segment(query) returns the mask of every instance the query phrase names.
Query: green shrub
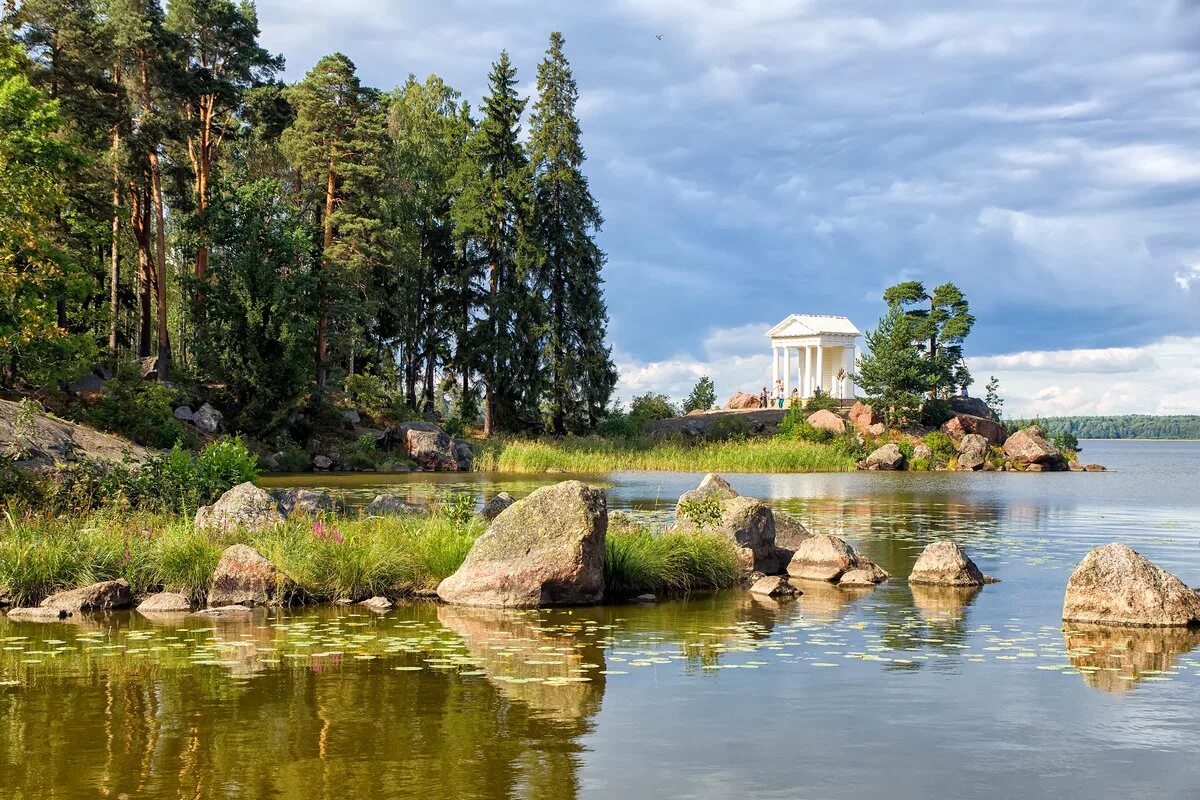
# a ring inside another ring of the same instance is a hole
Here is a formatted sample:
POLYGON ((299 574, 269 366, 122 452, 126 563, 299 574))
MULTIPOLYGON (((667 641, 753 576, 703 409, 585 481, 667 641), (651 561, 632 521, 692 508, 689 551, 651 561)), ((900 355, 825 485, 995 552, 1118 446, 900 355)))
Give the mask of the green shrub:
POLYGON ((475 515, 475 497, 469 493, 449 493, 444 497, 439 509, 441 515, 452 522, 459 524, 464 524, 470 521, 475 515))
POLYGON ((376 375, 366 374, 354 374, 346 376, 343 387, 358 409, 376 417, 392 410, 395 398, 382 379, 376 375))
POLYGON ((929 471, 931 468, 931 464, 929 459, 921 458, 914 458, 908 465, 908 469, 911 471, 929 471))
POLYGON ((285 472, 306 472, 311 468, 312 458, 306 451, 294 444, 289 443, 277 454, 276 459, 281 470, 285 472))
POLYGON ((912 462, 914 455, 914 445, 911 441, 905 440, 900 440, 897 444, 906 461, 912 462))
POLYGON ((948 402, 940 398, 927 398, 921 406, 920 418, 921 424, 930 427, 939 427, 954 416, 948 402))
POLYGON ((461 417, 455 416, 446 419, 442 426, 443 430, 452 438, 464 438, 467 433, 467 428, 465 423, 461 417))
POLYGON ((829 443, 837 436, 834 432, 824 428, 817 428, 807 421, 808 413, 799 405, 791 405, 785 413, 779 425, 779 432, 784 438, 815 443, 829 443))
POLYGON ((930 432, 923 439, 924 444, 929 448, 935 460, 941 462, 945 462, 955 455, 957 451, 954 441, 949 435, 939 430, 930 432))
POLYGON ((177 391, 152 380, 143 380, 133 365, 126 365, 119 369, 113 378, 105 382, 105 393, 99 403, 87 412, 87 421, 97 428, 119 434, 149 447, 168 448, 178 441, 191 445, 199 441, 195 431, 174 418, 174 409, 182 399, 177 391))
POLYGON ((377 439, 372 434, 365 434, 356 438, 355 445, 355 450, 361 453, 370 454, 376 452, 377 446, 377 439))
POLYGON ((698 528, 702 529, 719 524, 723 514, 721 499, 715 493, 700 498, 685 500, 679 504, 679 513, 698 528))
POLYGON ((820 410, 837 410, 840 406, 839 401, 823 391, 818 387, 812 396, 805 401, 803 407, 803 413, 807 416, 820 410))
POLYGON ((631 402, 629 415, 641 422, 672 418, 678 416, 678 412, 665 394, 648 393, 639 396, 635 396, 631 402))
POLYGON ((1052 444, 1061 451, 1065 451, 1065 454, 1077 454, 1082 451, 1078 438, 1072 433, 1068 431, 1061 431, 1054 434, 1052 438, 1052 444))

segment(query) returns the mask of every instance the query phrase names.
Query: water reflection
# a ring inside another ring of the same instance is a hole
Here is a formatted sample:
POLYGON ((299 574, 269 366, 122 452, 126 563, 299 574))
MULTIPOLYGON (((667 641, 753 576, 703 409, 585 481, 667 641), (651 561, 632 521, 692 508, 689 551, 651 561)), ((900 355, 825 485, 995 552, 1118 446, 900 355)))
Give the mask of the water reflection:
POLYGON ((1181 628, 1128 628, 1074 624, 1063 632, 1066 650, 1072 666, 1082 674, 1088 685, 1107 692, 1118 693, 1129 691, 1141 681, 1164 680, 1176 674, 1177 660, 1200 645, 1200 630, 1181 628))

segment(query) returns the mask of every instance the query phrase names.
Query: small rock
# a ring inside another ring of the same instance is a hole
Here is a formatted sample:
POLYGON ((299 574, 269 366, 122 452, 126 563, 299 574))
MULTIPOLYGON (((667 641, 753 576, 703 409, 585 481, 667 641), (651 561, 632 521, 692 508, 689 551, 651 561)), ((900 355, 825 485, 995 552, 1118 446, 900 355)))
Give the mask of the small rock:
POLYGON ((333 461, 328 456, 322 455, 318 455, 313 458, 313 466, 316 470, 327 471, 331 469, 333 465, 333 461))
POLYGON ((821 409, 808 416, 807 420, 809 424, 816 428, 830 431, 837 434, 841 434, 845 432, 846 428, 846 421, 833 411, 826 409, 821 409))
POLYGON ((378 613, 383 613, 393 608, 392 602, 385 597, 381 596, 375 596, 356 604, 378 613))
POLYGON ((1107 471, 1106 467, 1099 464, 1089 463, 1083 468, 1087 472, 1102 472, 1107 471))
POLYGON ((194 612, 192 616, 216 617, 236 616, 252 613, 252 608, 239 604, 224 606, 212 607, 194 612))
POLYGON ((633 600, 635 603, 650 604, 656 603, 657 599, 656 595, 649 593, 637 595, 633 600))
POLYGON ((925 443, 918 443, 914 446, 913 455, 913 459, 927 462, 931 462, 933 458, 932 450, 925 443))
POLYGON ((188 598, 183 594, 171 592, 160 592, 146 597, 137 607, 137 611, 144 613, 186 612, 191 610, 191 604, 188 598))
POLYGON ((499 514, 513 504, 515 500, 511 495, 506 492, 501 492, 486 502, 480 512, 480 514, 484 519, 491 520, 495 519, 499 514))
POLYGON ((562 474, 565 472, 561 468, 555 467, 548 467, 545 471, 546 474, 562 474))
POLYGON ((310 516, 317 516, 324 512, 332 512, 336 510, 336 505, 332 497, 326 493, 299 488, 292 488, 271 493, 283 514, 288 517, 295 513, 310 516))
POLYGON ((201 529, 212 528, 228 531, 240 528, 250 531, 259 531, 283 523, 286 519, 277 502, 269 493, 250 482, 245 482, 226 491, 214 505, 199 508, 194 521, 194 526, 201 529))
POLYGON ((904 454, 896 443, 888 443, 876 449, 865 459, 859 463, 860 469, 892 471, 903 470, 905 463, 904 454))
POLYGON ((208 403, 205 403, 194 413, 192 421, 198 428, 207 433, 214 434, 220 430, 224 422, 223 414, 208 403))
POLYGON ((853 587, 868 587, 873 586, 886 580, 889 575, 876 565, 872 564, 867 568, 858 568, 847 571, 837 581, 838 586, 853 587))
POLYGON ((949 541, 937 541, 928 545, 922 552, 914 566, 909 578, 909 583, 951 586, 982 586, 985 582, 985 578, 975 564, 956 543, 949 541))
POLYGON ((872 583, 882 582, 890 576, 867 556, 858 552, 839 537, 823 534, 809 538, 800 544, 788 565, 787 572, 792 577, 820 581, 836 582, 849 571, 862 570, 870 577, 872 583))
POLYGON ((64 608, 52 607, 19 607, 8 609, 7 614, 9 619, 17 621, 40 622, 54 622, 72 616, 72 611, 64 608))
POLYGON ((129 584, 123 579, 117 579, 95 583, 80 588, 58 592, 44 599, 40 605, 45 608, 56 608, 72 612, 100 610, 108 610, 128 608, 133 602, 129 584))
POLYGON ((182 421, 190 422, 194 421, 195 413, 188 405, 183 405, 174 409, 173 415, 175 419, 182 421))
POLYGON ((884 435, 887 431, 885 424, 880 422, 870 425, 865 432, 874 437, 879 437, 884 435))
POLYGON ((792 597, 800 593, 791 583, 786 576, 766 576, 757 580, 751 587, 749 592, 771 597, 792 597))
POLYGON ((421 505, 410 503, 403 499, 391 494, 378 494, 365 509, 365 513, 369 516, 416 516, 427 515, 429 512, 427 508, 421 505))

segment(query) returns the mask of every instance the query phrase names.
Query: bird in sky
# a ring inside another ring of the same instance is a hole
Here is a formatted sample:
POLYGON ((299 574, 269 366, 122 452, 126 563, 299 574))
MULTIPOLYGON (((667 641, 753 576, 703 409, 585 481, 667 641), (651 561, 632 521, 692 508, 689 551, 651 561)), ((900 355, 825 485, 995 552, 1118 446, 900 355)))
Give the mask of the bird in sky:
POLYGON ((657 36, 656 34, 656 39, 660 41, 662 40, 663 36, 662 34, 658 34, 657 36))

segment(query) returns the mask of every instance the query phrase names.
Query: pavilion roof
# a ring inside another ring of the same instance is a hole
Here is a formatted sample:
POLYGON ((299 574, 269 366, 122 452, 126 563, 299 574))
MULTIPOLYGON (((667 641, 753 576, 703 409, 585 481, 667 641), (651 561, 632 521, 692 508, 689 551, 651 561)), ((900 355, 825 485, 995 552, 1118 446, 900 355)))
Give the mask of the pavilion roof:
POLYGON ((823 334, 849 335, 858 336, 862 334, 847 317, 834 315, 810 315, 792 314, 767 331, 767 336, 773 338, 815 336, 823 334))

